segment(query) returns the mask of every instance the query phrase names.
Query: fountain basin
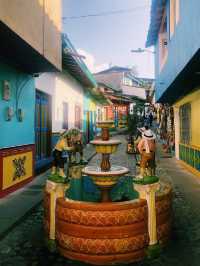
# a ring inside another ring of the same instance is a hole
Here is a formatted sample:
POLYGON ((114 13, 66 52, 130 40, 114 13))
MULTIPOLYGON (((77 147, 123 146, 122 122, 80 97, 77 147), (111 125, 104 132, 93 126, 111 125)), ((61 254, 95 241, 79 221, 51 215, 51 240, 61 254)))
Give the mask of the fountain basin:
POLYGON ((70 200, 68 199, 60 198, 57 200, 56 215, 56 236, 59 252, 64 256, 71 259, 93 264, 94 265, 112 265, 115 263, 131 263, 143 259, 145 256, 145 249, 148 243, 147 214, 147 205, 145 200, 135 200, 117 203, 100 203, 96 204, 70 200))
POLYGON ((82 173, 91 177, 93 181, 101 190, 101 201, 103 202, 107 202, 111 201, 110 196, 110 191, 113 186, 118 182, 118 179, 128 173, 129 171, 126 167, 118 166, 112 166, 109 171, 104 171, 100 168, 99 167, 87 166, 89 167, 85 167, 82 171, 82 173))
POLYGON ((98 128, 110 128, 114 127, 114 121, 110 120, 106 120, 108 121, 98 121, 96 124, 98 128))
POLYGON ((95 145, 96 152, 98 153, 107 154, 111 154, 117 151, 117 148, 119 144, 120 144, 122 143, 118 140, 110 139, 112 140, 103 141, 105 140, 94 140, 90 142, 91 144, 95 145))
POLYGON ((82 171, 82 173, 91 177, 96 185, 101 186, 112 186, 117 183, 118 179, 122 176, 123 176, 129 172, 128 168, 120 166, 111 166, 111 169, 108 171, 102 171, 99 167, 87 166, 82 171))

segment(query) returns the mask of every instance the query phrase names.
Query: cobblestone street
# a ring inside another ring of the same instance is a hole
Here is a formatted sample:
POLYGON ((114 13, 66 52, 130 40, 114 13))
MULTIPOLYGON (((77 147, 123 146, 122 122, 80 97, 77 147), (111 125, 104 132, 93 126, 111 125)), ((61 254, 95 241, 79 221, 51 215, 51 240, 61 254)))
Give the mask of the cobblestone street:
MULTIPOLYGON (((171 241, 166 248, 163 249, 159 258, 152 260, 148 260, 130 265, 141 266, 200 266, 200 213, 195 204, 197 201, 200 185, 198 179, 192 189, 193 194, 188 191, 188 186, 184 179, 182 181, 172 177, 172 174, 179 170, 182 171, 182 169, 172 170, 177 165, 172 165, 173 159, 162 158, 158 158, 158 163, 157 172, 165 179, 173 184, 174 192, 173 211, 174 215, 173 222, 173 228, 171 241), (167 170, 171 171, 171 176, 167 170)), ((85 265, 80 263, 69 261, 56 254, 49 253, 45 246, 43 227, 43 208, 40 204, 35 210, 11 231, 5 238, 0 240, 0 266, 47 266, 85 265)), ((125 154, 125 146, 126 145, 121 145, 117 153, 112 158, 112 163, 129 167, 131 169, 131 173, 135 173, 135 166, 133 156, 125 154)), ((93 165, 99 163, 99 159, 96 155, 89 163, 93 165)), ((125 143, 124 137, 120 136, 120 139, 125 143)))

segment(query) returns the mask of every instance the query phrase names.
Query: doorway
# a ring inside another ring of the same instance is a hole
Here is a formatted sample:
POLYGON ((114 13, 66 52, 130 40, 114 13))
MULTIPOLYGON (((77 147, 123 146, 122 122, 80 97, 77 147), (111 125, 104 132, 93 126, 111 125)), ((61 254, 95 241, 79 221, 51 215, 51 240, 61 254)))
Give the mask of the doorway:
POLYGON ((51 96, 45 93, 38 90, 36 90, 36 99, 35 120, 35 148, 36 168, 39 168, 40 166, 44 166, 45 164, 51 156, 51 127, 52 129, 51 122, 51 96))

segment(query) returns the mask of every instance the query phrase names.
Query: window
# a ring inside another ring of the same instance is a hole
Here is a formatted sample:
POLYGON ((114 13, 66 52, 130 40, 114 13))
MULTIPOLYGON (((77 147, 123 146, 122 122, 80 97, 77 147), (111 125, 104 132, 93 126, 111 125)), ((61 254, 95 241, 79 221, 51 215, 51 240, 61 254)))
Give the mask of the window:
POLYGON ((180 19, 180 0, 176 0, 175 8, 176 10, 176 23, 177 25, 180 19))
POLYGON ((170 38, 173 36, 175 27, 175 5, 176 1, 174 0, 170 0, 170 38))
POLYGON ((167 43, 168 45, 167 32, 167 22, 166 9, 164 12, 162 21, 159 33, 159 57, 160 67, 160 71, 161 71, 166 61, 168 54, 168 50, 167 43))
POLYGON ((180 3, 179 1, 181 0, 170 0, 170 39, 173 35, 175 30, 176 25, 179 21, 180 17, 180 3))
POLYGON ((102 120, 108 120, 108 107, 104 107, 104 119, 102 120))
POLYGON ((75 127, 81 129, 81 125, 82 127, 81 122, 81 107, 79 105, 75 105, 75 127))
POLYGON ((63 102, 63 123, 62 128, 64 129, 68 129, 68 103, 67 102, 63 102))
POLYGON ((133 83, 131 79, 125 76, 123 78, 123 84, 127 86, 133 86, 133 83))
POLYGON ((191 138, 191 129, 190 131, 191 125, 191 105, 192 104, 188 103, 183 105, 180 107, 180 142, 186 144, 190 144, 191 138))

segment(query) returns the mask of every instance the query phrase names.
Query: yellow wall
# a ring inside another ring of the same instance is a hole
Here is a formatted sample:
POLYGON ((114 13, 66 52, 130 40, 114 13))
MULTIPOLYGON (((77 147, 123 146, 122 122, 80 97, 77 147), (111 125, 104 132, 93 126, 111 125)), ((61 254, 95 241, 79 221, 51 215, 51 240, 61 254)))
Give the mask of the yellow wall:
POLYGON ((61 69, 61 35, 60 37, 61 29, 61 0, 0 0, 0 20, 27 42, 35 49, 41 54, 45 56, 48 60, 58 68, 61 69))
POLYGON ((2 188, 3 190, 13 186, 33 176, 33 156, 32 151, 28 151, 30 152, 27 152, 15 155, 11 155, 3 158, 3 186, 2 188), (16 169, 17 167, 25 169, 24 170, 24 172, 19 176, 15 178, 16 172, 17 171, 16 169), (19 159, 20 160, 24 160, 20 167, 20 165, 19 159), (15 159, 16 161, 16 166, 14 163, 15 159))
POLYGON ((191 103, 191 142, 190 144, 194 146, 200 147, 200 87, 197 91, 188 95, 179 101, 175 104, 175 107, 179 107, 184 104, 189 103, 191 103))
POLYGON ((90 98, 89 107, 89 111, 96 111, 96 103, 91 99, 90 98))

